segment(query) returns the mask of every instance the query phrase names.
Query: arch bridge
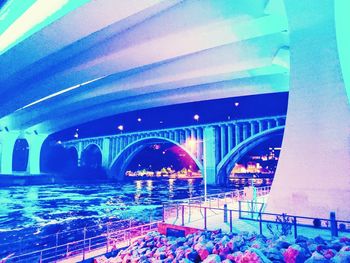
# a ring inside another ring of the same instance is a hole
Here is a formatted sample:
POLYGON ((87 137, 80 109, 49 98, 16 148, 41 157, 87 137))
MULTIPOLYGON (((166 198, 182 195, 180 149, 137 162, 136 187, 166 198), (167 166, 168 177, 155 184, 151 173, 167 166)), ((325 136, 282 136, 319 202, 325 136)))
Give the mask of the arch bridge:
POLYGON ((215 123, 190 126, 137 132, 114 135, 80 139, 63 142, 64 148, 70 148, 75 147, 80 161, 84 151, 93 145, 97 146, 100 149, 102 157, 102 166, 107 169, 111 177, 117 180, 122 180, 128 165, 136 154, 149 144, 162 143, 169 142, 182 148, 195 162, 203 174, 206 174, 208 184, 219 184, 226 181, 226 177, 230 172, 236 162, 246 153, 260 143, 274 136, 283 134, 286 116, 272 116, 252 119, 245 119, 215 123))

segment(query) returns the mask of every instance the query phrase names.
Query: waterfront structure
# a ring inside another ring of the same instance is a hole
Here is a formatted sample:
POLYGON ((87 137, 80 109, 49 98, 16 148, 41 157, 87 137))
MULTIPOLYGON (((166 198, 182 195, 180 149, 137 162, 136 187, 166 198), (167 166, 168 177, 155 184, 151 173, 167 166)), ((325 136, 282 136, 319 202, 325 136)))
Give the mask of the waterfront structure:
POLYGON ((202 174, 205 175, 208 184, 221 184, 226 183, 232 169, 236 163, 248 152, 259 144, 276 136, 282 136, 285 122, 285 116, 270 116, 263 118, 245 119, 225 122, 182 127, 176 128, 171 128, 113 135, 92 138, 76 139, 61 143, 67 148, 74 149, 78 160, 81 160, 88 149, 93 146, 97 147, 100 151, 102 158, 102 166, 107 169, 111 177, 119 180, 123 180, 128 165, 137 153, 150 144, 164 143, 169 142, 182 148, 194 160, 202 174))
MULTIPOLYGON (((220 1, 160 1, 156 0, 132 1, 58 1, 59 6, 49 4, 50 16, 36 16, 24 11, 35 10, 47 1, 38 1, 29 9, 34 0, 25 5, 7 10, 0 37, 0 68, 1 104, 0 113, 1 173, 11 173, 13 144, 18 137, 26 138, 30 147, 29 168, 31 173, 39 173, 39 154, 42 142, 48 134, 79 123, 122 112, 158 106, 210 99, 277 92, 289 91, 289 102, 285 132, 279 164, 269 202, 268 209, 275 212, 304 213, 314 216, 326 216, 333 210, 342 217, 350 218, 350 208, 344 206, 350 198, 350 112, 349 108, 350 88, 350 41, 347 23, 349 4, 347 0, 301 1, 288 0, 220 1), (26 32, 19 30, 20 22, 32 28, 26 32), (34 17, 42 21, 31 20, 32 24, 26 23, 26 17, 34 17), (301 172, 295 173, 294 166, 301 172)), ((214 130, 207 130, 208 138, 214 135, 214 130)), ((20 1, 7 1, 9 5, 20 1)))

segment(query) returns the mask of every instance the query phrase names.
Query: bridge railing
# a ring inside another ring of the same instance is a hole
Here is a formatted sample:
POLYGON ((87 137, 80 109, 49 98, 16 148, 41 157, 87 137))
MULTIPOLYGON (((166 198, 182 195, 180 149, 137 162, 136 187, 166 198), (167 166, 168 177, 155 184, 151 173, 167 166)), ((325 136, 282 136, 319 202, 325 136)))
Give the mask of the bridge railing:
MULTIPOLYGON (((172 131, 194 128, 204 128, 210 126, 217 126, 231 124, 243 123, 255 121, 263 121, 277 119, 281 119, 285 121, 286 117, 286 115, 278 115, 274 116, 271 116, 255 118, 240 119, 221 122, 216 122, 210 123, 200 124, 185 126, 172 127, 168 128, 151 130, 139 131, 131 132, 127 132, 119 134, 109 135, 91 137, 79 139, 75 139, 67 141, 61 142, 64 144, 68 144, 73 143, 73 144, 87 140, 93 140, 107 138, 115 138, 136 135, 140 135, 150 133, 156 133, 172 131)), ((284 125, 279 125, 282 126, 284 125)))
POLYGON ((296 238, 299 234, 308 237, 312 237, 321 236, 325 238, 329 238, 340 235, 350 237, 350 221, 338 220, 332 214, 329 219, 323 218, 316 218, 284 214, 266 213, 262 211, 262 203, 249 201, 239 201, 239 209, 228 209, 227 207, 221 208, 188 204, 175 204, 163 207, 163 222, 178 225, 192 227, 205 230, 221 230, 225 232, 240 232, 242 231, 257 232, 268 237, 274 236, 277 237, 282 235, 289 236, 296 238))

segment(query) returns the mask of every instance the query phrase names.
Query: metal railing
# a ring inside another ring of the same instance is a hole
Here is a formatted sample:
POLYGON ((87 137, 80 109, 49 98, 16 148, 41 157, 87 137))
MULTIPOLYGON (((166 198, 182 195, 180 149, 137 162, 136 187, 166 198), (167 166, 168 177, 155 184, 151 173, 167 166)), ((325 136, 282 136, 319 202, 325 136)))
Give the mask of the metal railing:
POLYGON ((149 232, 157 229, 159 221, 156 221, 146 224, 128 227, 124 229, 114 230, 108 228, 107 232, 103 234, 91 237, 87 237, 87 229, 83 228, 83 238, 72 242, 44 249, 34 251, 11 257, 5 262, 38 262, 42 263, 49 262, 55 262, 74 257, 78 260, 85 260, 90 253, 94 251, 95 256, 113 251, 118 249, 122 246, 130 245, 133 239, 144 235, 149 232))
MULTIPOLYGON (((246 193, 244 189, 236 189, 236 190, 228 192, 212 194, 206 196, 197 196, 179 200, 175 200, 167 203, 168 204, 176 204, 199 205, 206 205, 210 207, 218 208, 222 207, 226 204, 236 203, 241 200, 249 200, 252 198, 247 196, 246 197, 246 193)), ((267 196, 271 190, 271 186, 266 186, 262 187, 255 187, 257 197, 267 196)))
POLYGON ((243 231, 258 232, 267 236, 280 235, 293 236, 295 239, 300 233, 305 236, 314 237, 318 235, 327 237, 338 236, 339 233, 350 236, 350 221, 337 220, 335 214, 331 214, 329 219, 308 217, 283 214, 268 213, 262 212, 264 203, 254 203, 256 209, 246 210, 242 207, 248 207, 253 203, 250 201, 239 201, 238 209, 228 209, 226 205, 224 208, 183 204, 176 204, 169 206, 163 207, 163 222, 179 225, 192 227, 207 230, 216 230, 221 229, 228 232, 243 231))

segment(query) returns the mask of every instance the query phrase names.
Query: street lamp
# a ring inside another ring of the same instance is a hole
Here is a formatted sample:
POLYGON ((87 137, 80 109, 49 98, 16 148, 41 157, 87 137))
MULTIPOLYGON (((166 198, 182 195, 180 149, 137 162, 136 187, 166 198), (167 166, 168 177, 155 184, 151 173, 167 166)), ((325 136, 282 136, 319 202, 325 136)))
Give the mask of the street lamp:
POLYGON ((198 114, 195 114, 193 118, 195 118, 193 119, 197 121, 195 122, 198 122, 200 117, 198 114))
MULTIPOLYGON (((193 153, 192 149, 196 148, 197 142, 203 142, 203 174, 204 192, 204 202, 208 201, 207 200, 207 178, 206 165, 207 167, 206 160, 206 151, 207 151, 204 139, 200 140, 197 140, 193 138, 188 138, 185 143, 185 147, 190 150, 191 153, 193 153)), ((199 120, 199 115, 198 118, 199 120)), ((197 148, 196 150, 198 150, 197 148)))
POLYGON ((237 107, 239 106, 239 102, 235 102, 234 104, 236 108, 237 107))
POLYGON ((139 122, 143 121, 142 120, 140 117, 136 120, 139 122))
POLYGON ((78 139, 79 135, 78 133, 79 129, 77 128, 74 135, 74 138, 78 139))
POLYGON ((204 139, 203 142, 203 173, 204 189, 204 201, 206 204, 207 200, 207 178, 206 165, 207 167, 206 160, 206 150, 207 152, 206 146, 204 142, 204 139))
POLYGON ((119 125, 118 128, 118 129, 122 134, 123 129, 124 131, 124 126, 123 125, 119 125))

